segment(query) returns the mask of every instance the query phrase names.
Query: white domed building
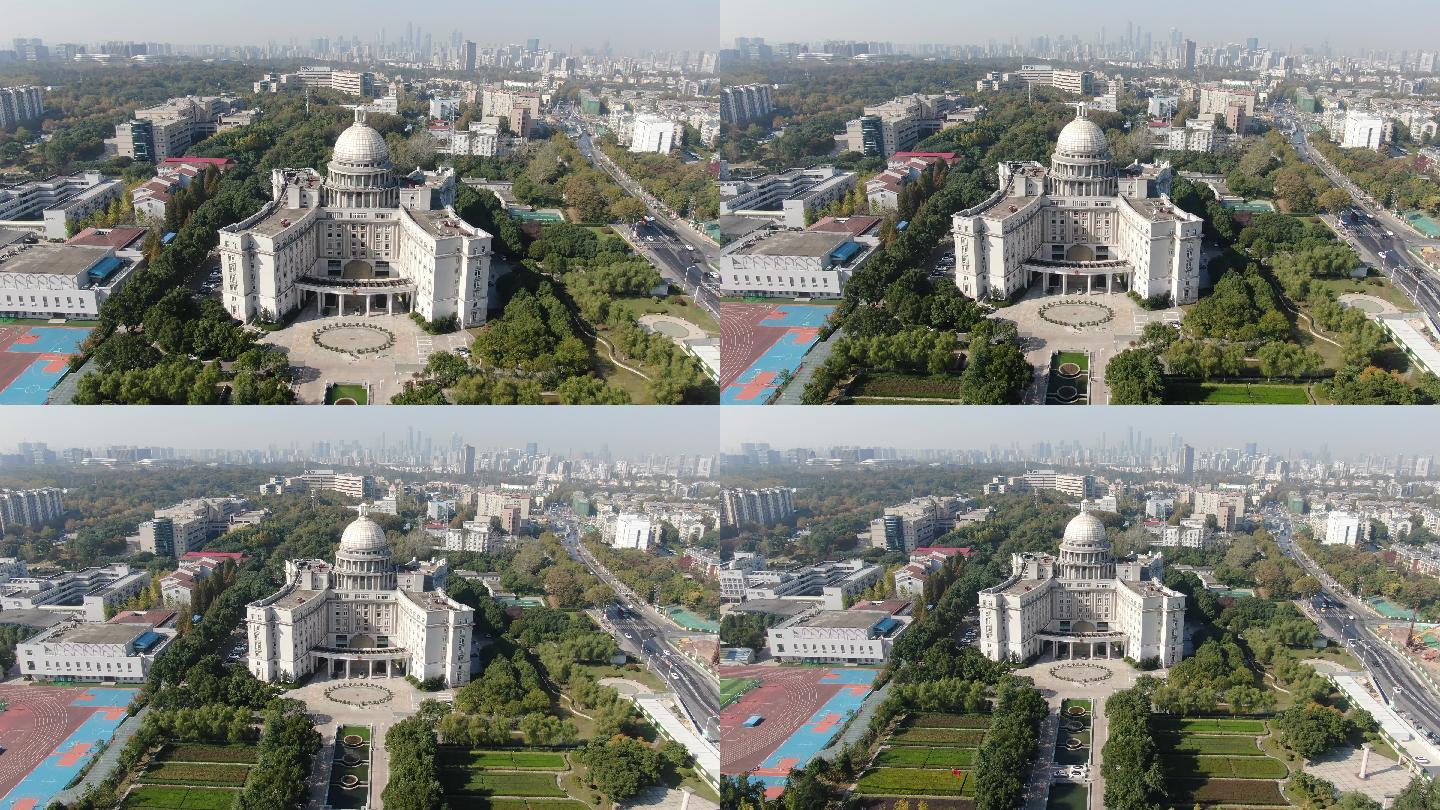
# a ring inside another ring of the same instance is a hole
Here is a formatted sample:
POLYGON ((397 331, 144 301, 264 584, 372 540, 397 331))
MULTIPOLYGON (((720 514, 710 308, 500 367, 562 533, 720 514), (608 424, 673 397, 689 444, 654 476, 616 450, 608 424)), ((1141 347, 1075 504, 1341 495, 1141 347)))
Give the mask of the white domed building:
POLYGON ((1058 659, 1081 658, 1157 658, 1166 668, 1178 662, 1183 654, 1185 596, 1162 585, 1163 557, 1158 553, 1117 561, 1112 558, 1104 524, 1082 504, 1081 511, 1065 528, 1058 555, 1027 553, 1013 555, 1011 578, 979 593, 980 649, 990 659, 1023 661, 1035 656, 1058 659))
POLYGON ((456 182, 453 168, 397 174, 383 136, 365 123, 364 110, 356 109, 355 122, 338 137, 324 176, 314 169, 275 169, 272 174, 272 200, 253 216, 220 230, 219 247, 223 277, 222 300, 229 314, 242 321, 279 320, 300 308, 322 315, 361 316, 415 312, 431 322, 453 317, 461 329, 484 324, 494 283, 490 273, 492 235, 461 220, 454 209, 456 182))
POLYGON ((1202 220, 1175 206, 1168 197, 1173 177, 1169 162, 1152 165, 1136 163, 1116 171, 1103 130, 1087 118, 1084 105, 1079 105, 1076 118, 1062 128, 1048 169, 1036 161, 1000 163, 998 190, 981 205, 955 213, 951 224, 956 253, 956 284, 962 293, 977 300, 1008 298, 1035 285, 1053 294, 1120 293, 1133 291, 1144 298, 1168 296, 1174 304, 1193 304, 1199 296, 1202 220))
POLYGON ((289 560, 286 564, 286 585, 277 593, 247 605, 248 668, 256 678, 268 682, 297 679, 314 673, 332 677, 402 677, 409 674, 421 680, 440 678, 448 688, 469 683, 474 610, 448 597, 444 591, 449 569, 444 560, 393 565, 385 533, 362 505, 359 517, 344 530, 333 565, 323 560, 289 560))

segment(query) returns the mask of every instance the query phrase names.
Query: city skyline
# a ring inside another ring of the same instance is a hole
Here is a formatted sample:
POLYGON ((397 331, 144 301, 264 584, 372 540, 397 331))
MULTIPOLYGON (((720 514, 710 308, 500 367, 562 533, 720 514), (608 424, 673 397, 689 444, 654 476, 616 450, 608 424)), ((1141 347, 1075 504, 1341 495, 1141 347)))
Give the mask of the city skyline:
POLYGON ((747 408, 743 414, 722 410, 720 452, 736 453, 742 443, 767 443, 776 449, 846 446, 888 447, 900 450, 986 450, 991 447, 1030 446, 1038 442, 1078 442, 1084 445, 1097 443, 1103 433, 1109 446, 1119 445, 1130 430, 1152 436, 1180 435, 1185 443, 1203 451, 1256 443, 1260 451, 1288 455, 1328 451, 1331 455, 1440 454, 1440 441, 1423 441, 1432 433, 1430 408, 1386 408, 1384 421, 1374 420, 1374 409, 1361 406, 1334 406, 1316 411, 1290 408, 1245 408, 1243 419, 1235 419, 1226 410, 1203 406, 1175 406, 1159 409, 1142 406, 1110 406, 1095 415, 1093 410, 1044 409, 1041 421, 1030 408, 966 408, 958 417, 948 409, 909 409, 903 421, 877 421, 864 417, 867 409, 747 408), (1337 430, 1353 420, 1364 419, 1364 431, 1337 430))
POLYGON ((1318 48, 1327 41, 1334 50, 1430 48, 1440 30, 1433 16, 1434 4, 1420 0, 1400 0, 1387 6, 1384 14, 1355 15, 1353 5, 1335 0, 1318 0, 1305 5, 1303 16, 1287 3, 1259 3, 1224 0, 1206 5, 1206 14, 1183 16, 1150 3, 1127 0, 1097 6, 1042 0, 1043 9, 1026 9, 1026 14, 991 4, 921 0, 907 4, 904 15, 874 14, 874 6, 854 0, 832 0, 823 4, 809 0, 779 4, 756 0, 726 0, 720 12, 721 40, 727 48, 736 37, 762 37, 769 41, 816 42, 826 40, 892 41, 898 44, 983 45, 989 40, 1027 42, 1031 37, 1066 35, 1089 41, 1105 28, 1110 43, 1123 37, 1130 23, 1156 35, 1157 42, 1173 28, 1202 43, 1244 42, 1248 37, 1258 37, 1262 47, 1299 51, 1318 48))
POLYGON ((420 407, 287 409, 282 420, 266 406, 189 409, 122 406, 100 409, 78 421, 65 408, 9 408, 20 413, 0 424, 0 451, 14 448, 20 442, 41 442, 56 448, 94 446, 157 446, 188 450, 263 450, 270 446, 343 440, 365 442, 378 440, 383 433, 392 441, 414 428, 436 438, 459 434, 466 443, 479 447, 523 447, 533 442, 549 453, 597 452, 607 447, 618 458, 644 454, 711 455, 717 453, 713 419, 701 418, 712 427, 695 431, 693 414, 680 409, 594 406, 586 411, 586 420, 574 420, 566 410, 543 406, 512 406, 490 411, 485 422, 477 422, 471 410, 420 407))
POLYGON ((454 30, 486 47, 538 38, 542 48, 562 51, 597 50, 608 44, 618 52, 665 50, 714 50, 717 46, 718 6, 702 10, 701 18, 671 14, 670 6, 654 0, 624 0, 603 4, 575 4, 559 0, 545 0, 519 5, 492 2, 468 3, 446 0, 403 8, 373 0, 355 0, 343 4, 330 0, 301 4, 264 0, 249 3, 243 16, 213 2, 192 4, 189 15, 174 15, 172 6, 153 0, 131 0, 124 16, 115 15, 113 5, 92 0, 76 0, 61 7, 26 4, 18 15, 8 15, 6 41, 11 37, 38 37, 49 43, 125 40, 193 45, 261 46, 271 41, 304 43, 319 37, 357 37, 365 43, 374 40, 383 29, 389 42, 400 41, 410 24, 435 37, 436 45, 446 43, 454 30), (277 29, 275 21, 284 19, 284 27, 277 29))

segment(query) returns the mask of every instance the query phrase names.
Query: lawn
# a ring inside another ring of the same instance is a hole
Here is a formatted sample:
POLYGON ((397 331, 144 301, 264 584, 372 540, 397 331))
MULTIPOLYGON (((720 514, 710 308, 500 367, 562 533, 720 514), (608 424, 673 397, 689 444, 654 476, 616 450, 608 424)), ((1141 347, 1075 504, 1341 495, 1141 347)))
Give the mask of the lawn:
POLYGON ((966 768, 973 765, 977 750, 966 748, 931 748, 915 746, 901 746, 884 749, 875 761, 878 766, 920 768, 939 768, 947 770, 953 768, 966 768))
POLYGON ((1208 777, 1216 777, 1250 779, 1279 779, 1288 775, 1288 768, 1280 761, 1264 756, 1259 757, 1243 756, 1197 756, 1182 754, 1181 755, 1164 757, 1164 769, 1169 773, 1180 775, 1202 775, 1208 777))
POLYGON ((326 396, 326 404, 336 404, 339 400, 348 398, 354 400, 354 404, 364 405, 368 404, 368 394, 365 386, 357 384, 338 384, 327 385, 326 396))
POLYGON ((1153 720, 1154 727, 1160 731, 1174 731, 1203 734, 1239 734, 1257 736, 1266 733, 1266 721, 1257 719, 1237 718, 1196 718, 1158 717, 1153 720))
POLYGON ((137 786, 127 796, 122 806, 127 810, 228 810, 232 805, 237 791, 220 788, 146 786, 137 786))
POLYGON ((1297 384, 1202 383, 1170 383, 1165 386, 1164 404, 1274 404, 1297 405, 1309 404, 1305 386, 1297 384))
POLYGON ((349 725, 339 726, 337 733, 337 740, 343 740, 345 736, 358 735, 367 743, 371 741, 371 732, 370 728, 366 726, 349 725))
POLYGON ((566 770, 568 766, 563 753, 544 751, 513 750, 472 750, 451 746, 444 746, 439 749, 438 761, 442 767, 463 768, 484 768, 508 770, 537 770, 560 771, 566 770))
POLYGON ((1055 354, 1052 361, 1056 368, 1061 365, 1067 363, 1073 363, 1080 367, 1080 371, 1088 371, 1088 356, 1085 352, 1067 351, 1062 351, 1055 354))
POLYGON ((985 731, 976 729, 907 728, 894 735, 889 742, 896 745, 926 745, 943 744, 964 747, 977 747, 983 740, 985 731))
POLYGON ((195 763, 166 762, 151 766, 140 776, 138 781, 145 783, 222 786, 243 786, 251 766, 240 764, 195 763))
POLYGON ((1337 297, 1344 294, 1361 294, 1383 299, 1405 311, 1417 309, 1414 302, 1386 279, 1379 277, 1359 281, 1347 278, 1313 278, 1310 283, 1312 290, 1317 286, 1333 291, 1337 297))
POLYGON ((755 679, 731 678, 721 678, 720 683, 720 694, 721 706, 727 706, 759 682, 755 679))
POLYGON ((483 801, 479 806, 491 810, 588 810, 589 804, 571 799, 535 799, 497 798, 483 801))
POLYGON ((1239 735, 1204 735, 1187 734, 1175 736, 1166 735, 1157 738, 1157 745, 1165 752, 1253 757, 1265 756, 1252 737, 1239 735))
POLYGON ((957 400, 961 398, 959 377, 951 375, 912 375, 895 372, 874 372, 865 374, 850 388, 849 395, 864 397, 934 399, 950 399, 957 400))
POLYGON ((1170 803, 1176 807, 1187 807, 1197 804, 1213 804, 1259 806, 1286 806, 1290 804, 1281 793, 1278 783, 1271 781, 1261 781, 1246 779, 1174 779, 1166 781, 1170 803))
POLYGON ((862 794, 944 796, 973 795, 974 786, 968 772, 962 772, 958 777, 947 770, 903 768, 876 768, 861 777, 857 784, 857 792, 862 794))
POLYGON ((990 715, 976 714, 921 713, 912 715, 907 719, 905 726, 911 728, 952 728, 985 729, 991 725, 991 719, 990 715))
POLYGON ((563 798, 567 795, 557 787, 555 774, 547 772, 525 773, 507 773, 467 771, 461 768, 446 768, 441 770, 441 780, 445 785, 447 794, 473 794, 530 797, 550 797, 563 798))
POLYGON ((243 763, 252 764, 257 762, 258 752, 253 746, 229 746, 194 744, 181 744, 167 747, 155 758, 160 761, 173 762, 243 763))
POLYGON ((684 295, 671 295, 656 303, 653 298, 624 298, 616 299, 616 303, 622 303, 632 308, 638 315, 649 314, 665 314, 691 322, 712 336, 718 336, 720 330, 717 322, 704 308, 694 305, 691 299, 684 295))
POLYGON ((1051 785, 1047 802, 1047 810, 1086 810, 1089 796, 1088 788, 1084 785, 1068 782, 1058 782, 1051 785))

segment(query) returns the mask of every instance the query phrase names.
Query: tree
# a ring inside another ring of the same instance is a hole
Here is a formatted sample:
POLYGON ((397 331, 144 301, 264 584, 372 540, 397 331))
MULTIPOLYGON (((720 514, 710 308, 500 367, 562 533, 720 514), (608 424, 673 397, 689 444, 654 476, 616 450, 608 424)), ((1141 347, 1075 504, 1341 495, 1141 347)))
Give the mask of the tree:
POLYGON ((590 769, 589 778, 596 788, 615 804, 623 803, 637 795, 643 788, 659 779, 661 772, 661 763, 659 754, 638 740, 621 735, 616 735, 603 742, 594 741, 579 752, 579 759, 590 769))
MULTIPOLYGON (((1133 349, 1120 352, 1106 366, 1105 381, 1110 390, 1112 404, 1146 404, 1157 405, 1163 402, 1164 385, 1162 367, 1154 352, 1146 349, 1133 349)), ((1164 327, 1167 332, 1174 333, 1169 327, 1164 327)), ((1152 323, 1148 326, 1164 325, 1152 323)))

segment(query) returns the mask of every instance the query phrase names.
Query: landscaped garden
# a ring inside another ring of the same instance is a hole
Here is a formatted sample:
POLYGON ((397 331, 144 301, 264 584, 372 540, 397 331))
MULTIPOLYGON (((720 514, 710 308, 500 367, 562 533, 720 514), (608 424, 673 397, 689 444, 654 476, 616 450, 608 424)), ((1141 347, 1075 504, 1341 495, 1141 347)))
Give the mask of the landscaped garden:
POLYGON ((327 804, 337 810, 355 810, 368 806, 370 802, 370 772, 372 737, 371 729, 365 726, 343 725, 337 729, 327 804))
POLYGON ((498 796, 525 797, 548 797, 563 798, 567 795, 558 788, 554 772, 513 772, 479 771, 450 767, 441 767, 441 780, 445 787, 446 796, 452 799, 498 796))
POLYGON ((325 403, 329 405, 368 405, 368 389, 364 384, 335 383, 327 386, 325 399, 325 403))
POLYGON ((445 747, 440 749, 440 760, 442 767, 469 768, 483 768, 512 770, 546 770, 554 772, 564 771, 568 767, 563 753, 548 751, 510 750, 469 750, 457 747, 445 747))
POLYGON ((884 741, 869 770, 858 779, 856 794, 875 796, 969 797, 974 794, 974 783, 969 774, 991 721, 989 714, 917 713, 900 722, 897 730, 884 741))
POLYGON ((1310 404, 1305 385, 1297 384, 1204 383, 1177 383, 1166 384, 1164 399, 1165 404, 1282 404, 1297 405, 1310 404))
POLYGON ((1155 716, 1151 720, 1167 781, 1167 789, 1171 800, 1178 806, 1206 804, 1284 805, 1288 803, 1280 792, 1278 782, 1289 775, 1288 766, 1259 749, 1256 739, 1268 733, 1268 721, 1256 718, 1219 717, 1213 718, 1188 718, 1155 716))
POLYGON ((238 791, 232 789, 180 786, 140 785, 134 788, 126 797, 123 806, 127 810, 230 810, 238 791))
POLYGON ((1091 729, 1093 705, 1090 699, 1067 699, 1062 702, 1053 762, 1058 765, 1089 765, 1092 740, 1091 729))
POLYGON ((257 750, 254 746, 184 743, 168 746, 156 754, 125 799, 123 807, 136 810, 223 810, 231 807, 239 788, 245 784, 252 766, 257 760, 257 750))
POLYGON ((1089 357, 1087 353, 1075 351, 1057 351, 1051 355, 1050 368, 1047 380, 1046 404, 1055 405, 1089 404, 1089 357))

